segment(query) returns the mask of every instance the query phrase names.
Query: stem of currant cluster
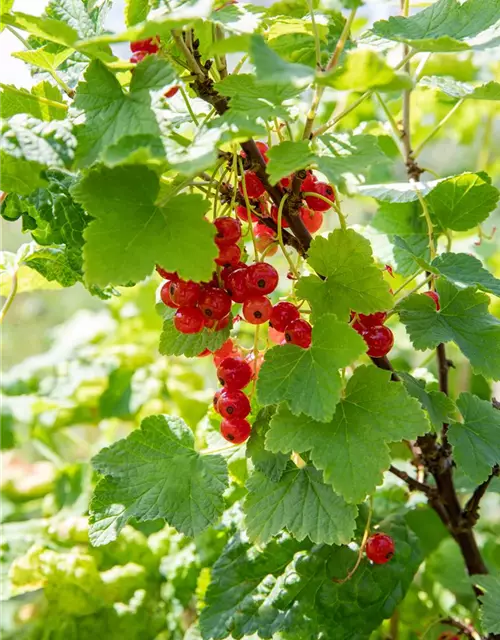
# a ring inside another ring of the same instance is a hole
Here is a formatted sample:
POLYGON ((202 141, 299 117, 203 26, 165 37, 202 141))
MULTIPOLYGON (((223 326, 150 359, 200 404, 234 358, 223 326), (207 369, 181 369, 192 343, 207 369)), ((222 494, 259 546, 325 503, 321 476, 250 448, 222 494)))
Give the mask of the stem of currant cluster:
POLYGON ((242 176, 241 182, 248 218, 253 246, 254 249, 255 261, 258 261, 259 257, 258 251, 255 238, 253 232, 251 217, 251 207, 247 192, 246 183, 244 175, 244 171, 242 159, 238 157, 238 162, 241 176, 242 176))
POLYGON ((298 280, 299 274, 296 269, 294 264, 287 251, 283 242, 282 231, 282 220, 283 208, 287 198, 288 198, 288 194, 285 194, 282 199, 278 208, 277 221, 277 236, 279 245, 289 265, 290 269, 293 274, 298 280))
POLYGON ((17 293, 18 285, 18 280, 17 271, 12 274, 11 288, 8 296, 0 312, 0 323, 2 323, 9 309, 12 304, 17 293))

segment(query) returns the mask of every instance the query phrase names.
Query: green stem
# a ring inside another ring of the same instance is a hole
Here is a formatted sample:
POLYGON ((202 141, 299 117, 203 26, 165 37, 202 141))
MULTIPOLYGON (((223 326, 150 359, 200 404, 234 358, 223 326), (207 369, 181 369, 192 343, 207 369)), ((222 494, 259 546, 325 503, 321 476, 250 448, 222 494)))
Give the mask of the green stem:
POLYGON ((311 192, 304 192, 302 197, 314 197, 319 199, 323 201, 333 207, 336 212, 339 219, 340 226, 342 230, 347 230, 346 219, 342 213, 339 207, 335 205, 332 201, 325 197, 317 193, 311 192))
POLYGON ((188 111, 193 121, 196 126, 199 126, 199 122, 191 107, 189 99, 183 87, 179 86, 180 91, 188 111))
POLYGON ((11 288, 8 296, 0 312, 0 323, 2 323, 17 293, 18 286, 18 282, 17 271, 13 273, 12 278, 11 288))
POLYGON ((392 131, 395 142, 398 149, 404 159, 404 153, 401 146, 401 131, 398 126, 387 105, 378 92, 375 92, 374 94, 383 110, 386 116, 392 131))
POLYGON ((317 70, 321 70, 321 48, 319 35, 315 18, 314 9, 313 5, 312 0, 308 0, 309 13, 310 13, 313 32, 315 44, 316 66, 317 70))
MULTIPOLYGON (((431 274, 424 279, 421 283, 416 286, 411 290, 404 296, 399 300, 398 299, 397 304, 401 303, 404 300, 410 296, 415 293, 424 286, 436 276, 433 274, 431 274)), ((387 319, 396 313, 396 312, 397 311, 393 310, 387 314, 387 319)))
POLYGON ((290 267, 290 269, 294 276, 298 279, 299 275, 291 258, 286 250, 283 240, 282 233, 282 215, 285 202, 288 197, 288 194, 285 194, 281 200, 279 205, 277 219, 277 236, 279 245, 290 267))
POLYGON ((424 198, 417 188, 416 192, 423 211, 424 217, 426 221, 428 232, 430 254, 431 262, 436 256, 436 250, 434 242, 434 230, 432 222, 428 208, 424 198))
POLYGON ((394 291, 393 296, 395 296, 407 286, 417 277, 423 273, 423 270, 419 270, 405 281, 399 288, 394 291))
POLYGON ((463 103, 464 103, 465 99, 461 98, 453 107, 443 118, 429 134, 417 147, 414 152, 414 158, 416 158, 427 144, 439 131, 448 121, 454 114, 463 103))
POLYGON ((247 210, 248 222, 251 235, 255 257, 255 261, 258 261, 258 251, 255 238, 253 231, 253 227, 251 217, 251 205, 248 196, 246 186, 246 182, 244 176, 245 175, 243 165, 242 158, 238 156, 238 161, 240 172, 242 178, 241 182, 242 186, 245 203, 247 210))

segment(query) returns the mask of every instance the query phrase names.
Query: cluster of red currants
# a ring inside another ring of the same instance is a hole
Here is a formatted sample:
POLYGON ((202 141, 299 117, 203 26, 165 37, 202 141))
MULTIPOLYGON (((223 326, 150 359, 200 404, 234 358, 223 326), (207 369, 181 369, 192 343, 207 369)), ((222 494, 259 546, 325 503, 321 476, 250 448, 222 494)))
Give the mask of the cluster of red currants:
POLYGON ((368 346, 367 355, 371 357, 383 357, 392 349, 394 342, 394 336, 391 330, 383 324, 387 316, 386 312, 379 312, 367 315, 351 313, 352 327, 362 336, 368 346))
MULTIPOLYGON (((130 63, 137 64, 143 60, 146 56, 158 53, 159 49, 159 36, 155 37, 133 42, 129 45, 133 55, 130 58, 130 63)), ((164 93, 165 98, 172 98, 179 90, 179 86, 173 86, 164 93)))

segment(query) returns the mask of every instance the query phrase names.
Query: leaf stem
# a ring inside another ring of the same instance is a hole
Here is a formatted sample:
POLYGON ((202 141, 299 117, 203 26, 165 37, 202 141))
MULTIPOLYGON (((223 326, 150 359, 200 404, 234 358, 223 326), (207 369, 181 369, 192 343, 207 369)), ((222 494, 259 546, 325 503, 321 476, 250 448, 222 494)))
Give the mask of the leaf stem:
POLYGON ((373 92, 383 110, 386 116, 392 131, 395 142, 398 149, 404 159, 404 154, 403 150, 401 146, 401 131, 396 122, 384 100, 378 92, 373 92))
POLYGON ((321 63, 321 47, 318 29, 315 19, 315 15, 312 0, 308 0, 309 13, 310 13, 313 32, 315 45, 316 67, 318 71, 322 70, 321 63))
POLYGON ((179 86, 180 91, 188 111, 193 121, 196 126, 199 126, 199 122, 196 116, 193 111, 189 101, 189 99, 183 87, 179 86))
POLYGON ((259 256, 255 238, 253 231, 253 227, 251 217, 251 205, 248 197, 242 158, 238 156, 238 161, 241 177, 242 175, 241 181, 245 203, 247 210, 248 221, 252 240, 255 258, 255 262, 259 260, 259 256))
POLYGON ((359 550, 357 559, 355 564, 351 570, 348 573, 345 578, 341 579, 333 579, 334 583, 342 584, 350 580, 358 568, 362 560, 363 555, 366 544, 369 536, 372 516, 373 510, 373 500, 371 496, 370 497, 369 510, 366 524, 359 550))
POLYGON ((289 195, 286 193, 281 200, 278 208, 277 221, 277 236, 279 245, 289 265, 292 274, 298 279, 300 276, 296 269, 294 264, 291 258, 286 250, 283 240, 282 227, 282 218, 283 210, 285 202, 289 195))
POLYGON ((431 262, 436 256, 436 248, 434 242, 434 230, 432 222, 425 198, 422 195, 420 191, 416 189, 417 196, 421 205, 424 217, 426 221, 428 232, 429 246, 430 252, 430 256, 431 262))
POLYGON ((414 157, 418 156, 427 144, 439 131, 448 121, 465 101, 462 97, 453 107, 442 119, 436 126, 428 135, 417 147, 414 152, 414 157))
POLYGON ((419 270, 406 280, 399 288, 394 291, 393 296, 395 296, 417 277, 424 272, 422 271, 424 270, 419 270))
POLYGON ((8 296, 5 302, 0 311, 0 323, 2 323, 17 293, 18 287, 18 280, 17 271, 15 271, 12 276, 11 288, 8 296))
POLYGON ((319 199, 329 204, 336 212, 339 220, 340 226, 342 230, 347 230, 346 219, 342 213, 339 206, 335 206, 335 203, 320 194, 312 192, 303 192, 303 197, 314 197, 319 199))

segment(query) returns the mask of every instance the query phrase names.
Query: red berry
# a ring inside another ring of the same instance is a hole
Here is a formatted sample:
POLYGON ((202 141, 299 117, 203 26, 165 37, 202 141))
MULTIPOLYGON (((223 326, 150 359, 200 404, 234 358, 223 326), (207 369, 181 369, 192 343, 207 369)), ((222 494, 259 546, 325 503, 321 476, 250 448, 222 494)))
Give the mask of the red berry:
POLYGON ((149 38, 147 39, 133 42, 129 45, 132 52, 141 52, 156 53, 159 49, 158 45, 155 41, 155 38, 149 38))
POLYGON ((223 389, 218 389, 220 390, 217 390, 213 397, 213 406, 216 412, 218 413, 218 402, 219 398, 222 393, 223 389))
POLYGON ((296 306, 289 302, 278 302, 273 308, 269 320, 270 326, 279 332, 284 332, 291 323, 292 322, 300 318, 300 313, 296 306))
POLYGON ((258 325, 266 322, 269 318, 272 308, 272 304, 268 298, 262 295, 263 296, 255 296, 247 298, 243 304, 242 312, 244 317, 249 323, 258 325))
POLYGON ((217 321, 215 325, 215 331, 220 331, 227 327, 230 321, 230 317, 229 314, 223 318, 217 321))
POLYGON ((215 241, 218 246, 225 246, 235 244, 238 242, 241 237, 241 224, 239 220, 225 216, 216 219, 214 222, 217 232, 215 237, 215 241))
MULTIPOLYGON (((251 171, 247 171, 244 176, 245 184, 248 198, 258 198, 265 193, 265 188, 261 181, 255 173, 251 171)), ((243 185, 243 181, 240 181, 239 186, 239 190, 242 195, 244 195, 243 185)))
POLYGON ((180 332, 186 334, 192 334, 200 332, 204 326, 204 317, 202 311, 196 307, 185 306, 178 308, 174 316, 174 327, 180 332))
POLYGON ((248 268, 246 265, 243 267, 235 270, 228 276, 226 286, 228 292, 234 302, 241 303, 250 295, 248 290, 246 277, 248 268))
POLYGON ((213 352, 214 363, 217 367, 226 357, 238 357, 239 353, 235 347, 233 342, 229 337, 221 347, 213 352))
MULTIPOLYGON (((248 222, 248 217, 247 208, 243 206, 239 205, 238 205, 235 210, 237 216, 240 220, 244 222, 248 222)), ((250 218, 252 222, 258 222, 259 219, 254 213, 250 212, 250 218)))
POLYGON ((130 57, 130 62, 134 64, 137 64, 142 61, 145 57, 149 55, 149 52, 145 51, 139 51, 135 53, 130 57))
POLYGON ((439 295, 437 292, 433 291, 427 291, 422 294, 427 296, 430 298, 435 302, 436 310, 439 311, 440 309, 439 295))
MULTIPOLYGON (((358 314, 357 320, 352 325, 355 330, 360 333, 369 328, 382 326, 387 317, 387 312, 377 312, 375 313, 366 315, 364 314, 358 314)), ((353 312, 352 317, 356 316, 353 312)))
POLYGON ((207 287, 202 290, 199 300, 199 307, 205 316, 210 319, 219 320, 228 315, 231 309, 231 299, 227 292, 222 289, 214 287, 207 287))
POLYGON ((314 211, 303 206, 300 210, 300 216, 306 228, 310 233, 314 233, 319 230, 323 223, 323 214, 319 211, 314 211))
MULTIPOLYGON (((329 200, 333 203, 335 200, 334 190, 329 184, 321 182, 316 182, 310 190, 310 191, 316 193, 323 196, 329 200)), ((319 211, 323 212, 331 208, 329 204, 323 200, 320 199, 313 196, 307 196, 305 199, 308 206, 315 211, 319 211)))
POLYGON ((199 353, 197 357, 202 358, 200 357, 205 357, 211 354, 212 352, 207 348, 206 348, 201 352, 199 353))
POLYGON ((370 560, 376 564, 385 564, 393 557, 395 549, 394 540, 389 536, 382 533, 377 533, 369 536, 366 546, 366 554, 369 560, 370 560))
POLYGON ((238 418, 232 419, 224 419, 221 424, 220 430, 221 434, 226 440, 235 444, 240 444, 246 441, 250 435, 251 429, 249 422, 246 419, 238 418))
POLYGON ((219 398, 217 406, 219 414, 228 419, 241 418, 245 418, 250 413, 251 409, 249 400, 245 393, 240 390, 223 390, 219 398))
POLYGON ((179 86, 175 86, 173 87, 172 87, 164 93, 164 97, 168 99, 173 97, 176 95, 180 88, 179 86))
POLYGON ((219 365, 217 369, 217 376, 222 385, 229 389, 237 390, 245 388, 252 378, 252 370, 248 363, 244 361, 241 357, 226 357, 219 365))
POLYGON ((156 265, 156 270, 157 272, 162 278, 167 279, 172 281, 176 281, 179 279, 177 273, 175 272, 171 272, 167 271, 160 266, 161 265, 156 265))
POLYGON ((394 336, 391 330, 385 326, 373 326, 375 327, 370 327, 361 332, 361 334, 368 346, 367 355, 371 357, 383 357, 392 349, 394 342, 394 336))
POLYGON ((291 322, 288 326, 285 332, 285 338, 287 342, 303 348, 310 348, 312 337, 312 328, 309 322, 302 319, 298 319, 291 322))
POLYGON ((170 294, 171 299, 178 307, 183 306, 196 306, 200 298, 201 292, 201 287, 199 283, 192 281, 179 280, 179 281, 171 283, 170 294))
POLYGON ((280 186, 285 189, 289 188, 292 182, 293 176, 293 175, 290 176, 282 178, 279 182, 280 186))
MULTIPOLYGON (((269 160, 266 155, 269 148, 267 144, 263 142, 259 141, 256 141, 256 145, 264 159, 267 164, 269 160)), ((241 151, 240 155, 245 159, 246 155, 245 151, 241 151)))
MULTIPOLYGON (((270 214, 271 212, 271 217, 276 224, 278 224, 278 216, 279 210, 277 206, 272 204, 270 214)), ((288 228, 289 226, 288 222, 285 219, 283 215, 282 214, 281 223, 282 228, 288 228)))
POLYGON ((177 305, 172 300, 170 292, 170 289, 173 283, 167 279, 161 288, 160 292, 160 296, 163 303, 167 306, 171 308, 177 308, 177 305))
POLYGON ((262 224, 256 224, 254 227, 254 236, 256 244, 257 250, 261 252, 265 251, 270 245, 275 244, 275 246, 271 248, 266 252, 266 256, 270 257, 276 254, 278 247, 276 243, 276 237, 275 233, 271 228, 266 225, 262 224))
POLYGON ((278 345, 286 344, 286 340, 283 332, 278 331, 271 326, 270 326, 268 331, 269 339, 273 342, 278 345))
POLYGON ((271 264, 263 262, 259 262, 251 265, 247 268, 246 275, 246 279, 248 290, 250 294, 268 294, 272 292, 276 289, 279 280, 279 276, 277 271, 271 264))
POLYGON ((232 245, 219 246, 219 254, 215 261, 218 265, 223 267, 236 265, 240 261, 241 255, 241 250, 238 245, 234 244, 230 244, 232 245))
POLYGON ((313 191, 315 185, 318 181, 315 175, 310 171, 307 174, 306 178, 302 181, 301 187, 301 191, 305 192, 309 191, 313 191))

